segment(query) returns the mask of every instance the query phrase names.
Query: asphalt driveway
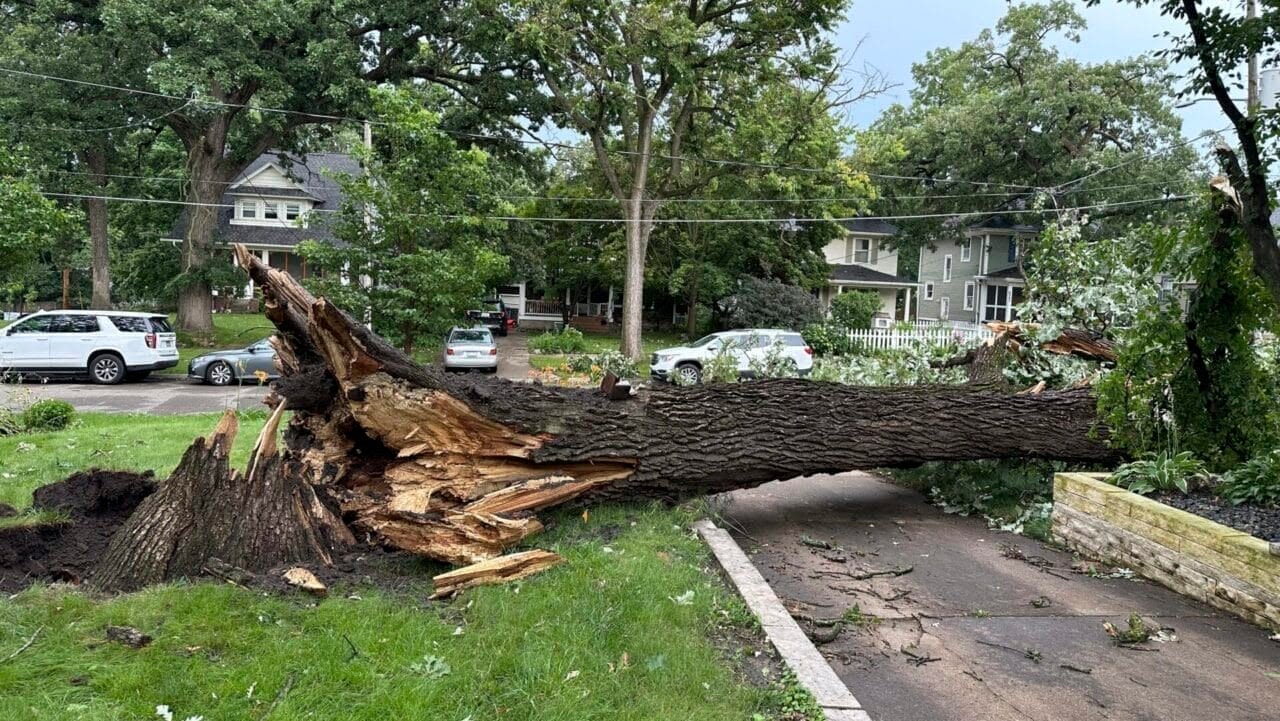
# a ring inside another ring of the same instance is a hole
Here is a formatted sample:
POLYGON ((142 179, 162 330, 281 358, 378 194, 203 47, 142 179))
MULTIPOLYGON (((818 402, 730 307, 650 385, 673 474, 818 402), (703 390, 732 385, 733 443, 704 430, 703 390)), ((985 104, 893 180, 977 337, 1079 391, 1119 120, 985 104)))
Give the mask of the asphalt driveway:
POLYGON ((1150 583, 1123 578, 1105 578, 1074 572, 1072 556, 1023 537, 989 530, 981 519, 944 515, 918 495, 870 475, 854 473, 792 480, 729 494, 722 519, 795 617, 836 618, 855 605, 867 618, 818 648, 876 721, 978 721, 1088 719, 1259 721, 1276 719, 1280 689, 1280 646, 1264 631, 1150 583), (1169 629, 1176 640, 1143 644, 1141 650, 1117 647, 1102 629, 1106 620, 1123 627, 1130 612, 1169 629))

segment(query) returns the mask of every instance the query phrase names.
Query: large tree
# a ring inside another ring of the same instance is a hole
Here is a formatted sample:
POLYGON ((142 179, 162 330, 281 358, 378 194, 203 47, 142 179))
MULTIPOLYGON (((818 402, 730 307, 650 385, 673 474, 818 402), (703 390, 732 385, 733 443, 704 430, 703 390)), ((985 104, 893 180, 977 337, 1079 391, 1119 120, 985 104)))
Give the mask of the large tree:
MULTIPOLYGON (((1040 201, 1047 209, 1156 198, 1189 191, 1196 154, 1184 141, 1169 89, 1170 76, 1162 60, 1142 57, 1088 64, 1072 58, 1057 46, 1060 38, 1075 43, 1087 29, 1084 19, 1070 3, 1056 0, 1046 4, 1013 4, 995 27, 958 46, 933 51, 912 69, 915 82, 910 104, 891 107, 860 140, 858 156, 883 173, 907 176, 882 183, 883 210, 903 214, 938 214, 1031 209, 1040 201)), ((945 222, 934 218, 905 223, 911 231, 900 236, 916 243, 936 237, 945 222)), ((1151 204, 1117 209, 1146 215, 1153 210, 1151 204)))
MULTIPOLYGON (((1245 163, 1230 147, 1219 146, 1217 157, 1230 183, 1229 197, 1243 227, 1253 261, 1254 271, 1266 286, 1276 306, 1280 308, 1280 252, 1271 218, 1272 202, 1268 171, 1276 159, 1277 107, 1250 106, 1237 100, 1242 88, 1247 96, 1257 96, 1257 66, 1273 67, 1280 58, 1280 8, 1272 1, 1208 5, 1200 0, 1126 0, 1138 6, 1158 6, 1163 14, 1186 23, 1188 34, 1175 38, 1165 55, 1191 66, 1181 96, 1198 100, 1206 96, 1214 101, 1229 121, 1245 163)), ((1089 0, 1091 5, 1101 0, 1089 0)))
MULTIPOLYGON (((87 222, 92 287, 91 304, 98 309, 110 307, 112 286, 107 201, 100 196, 109 195, 120 187, 111 181, 123 159, 153 135, 148 130, 158 122, 153 119, 172 107, 174 102, 85 84, 44 81, 28 75, 4 74, 0 113, 16 140, 43 152, 37 163, 45 175, 44 187, 87 197, 81 200, 87 222)), ((44 0, 13 4, 0 17, 0 64, 10 70, 28 71, 68 78, 106 79, 115 84, 131 86, 144 82, 146 48, 124 38, 104 33, 103 4, 94 0, 44 0)))
POLYGON ((539 80, 556 109, 555 122, 588 137, 608 191, 620 207, 626 242, 622 351, 632 357, 640 356, 641 314, 648 242, 663 200, 689 192, 686 155, 691 130, 700 124, 730 124, 752 94, 750 90, 763 84, 829 77, 835 62, 833 49, 823 36, 841 16, 843 0, 800 0, 796 2, 759 2, 644 0, 624 4, 576 0, 521 0, 512 6, 513 37, 530 57, 539 80))
MULTIPOLYGON (((335 122, 335 117, 365 112, 368 84, 413 76, 455 88, 479 105, 511 98, 510 85, 521 81, 516 68, 497 58, 497 35, 486 32, 499 18, 487 3, 352 2, 255 0, 193 5, 179 0, 102 0, 80 3, 95 10, 103 21, 104 42, 141 51, 141 73, 126 75, 130 89, 159 95, 166 103, 163 121, 177 136, 185 149, 186 201, 191 203, 183 242, 178 310, 180 327, 198 332, 212 329, 210 286, 214 264, 217 207, 227 184, 253 159, 270 148, 296 148, 308 126, 335 122)), ((116 84, 98 68, 82 67, 78 78, 116 84)))

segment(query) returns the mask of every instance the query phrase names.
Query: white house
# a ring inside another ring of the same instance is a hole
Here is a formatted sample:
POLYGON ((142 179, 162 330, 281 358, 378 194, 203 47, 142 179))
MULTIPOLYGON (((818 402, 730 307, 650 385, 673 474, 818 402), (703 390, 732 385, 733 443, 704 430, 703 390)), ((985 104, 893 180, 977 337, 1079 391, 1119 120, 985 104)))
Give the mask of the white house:
POLYGON ((881 307, 876 316, 876 325, 887 325, 897 319, 908 320, 912 318, 913 291, 917 288, 917 282, 898 275, 898 253, 888 242, 899 232, 897 227, 885 221, 857 219, 841 223, 846 233, 824 246, 825 259, 830 269, 827 286, 820 291, 817 298, 826 309, 836 295, 853 290, 865 290, 877 293, 881 299, 881 307), (902 313, 898 313, 898 295, 903 296, 902 313))

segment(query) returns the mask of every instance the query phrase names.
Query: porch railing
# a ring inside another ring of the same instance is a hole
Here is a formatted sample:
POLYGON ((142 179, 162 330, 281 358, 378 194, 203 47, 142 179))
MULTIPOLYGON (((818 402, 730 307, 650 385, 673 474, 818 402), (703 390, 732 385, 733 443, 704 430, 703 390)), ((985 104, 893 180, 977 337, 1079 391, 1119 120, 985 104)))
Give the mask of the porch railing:
POLYGON ((557 300, 534 300, 526 299, 524 311, 525 315, 548 315, 563 316, 564 305, 563 301, 557 300))
POLYGON ((849 333, 850 339, 867 350, 900 350, 921 345, 940 346, 975 343, 984 340, 991 335, 991 330, 980 327, 970 328, 950 327, 937 325, 930 327, 918 327, 909 330, 889 329, 876 329, 856 330, 849 333))

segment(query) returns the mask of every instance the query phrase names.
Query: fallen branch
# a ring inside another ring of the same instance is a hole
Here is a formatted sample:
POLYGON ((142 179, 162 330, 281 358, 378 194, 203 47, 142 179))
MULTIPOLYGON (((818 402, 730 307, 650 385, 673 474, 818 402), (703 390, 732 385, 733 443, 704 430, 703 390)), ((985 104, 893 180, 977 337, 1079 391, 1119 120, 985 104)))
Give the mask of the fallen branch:
POLYGON ((0 660, 0 664, 6 663, 12 660, 32 646, 37 638, 45 627, 42 625, 27 639, 23 645, 6 657, 0 660))

